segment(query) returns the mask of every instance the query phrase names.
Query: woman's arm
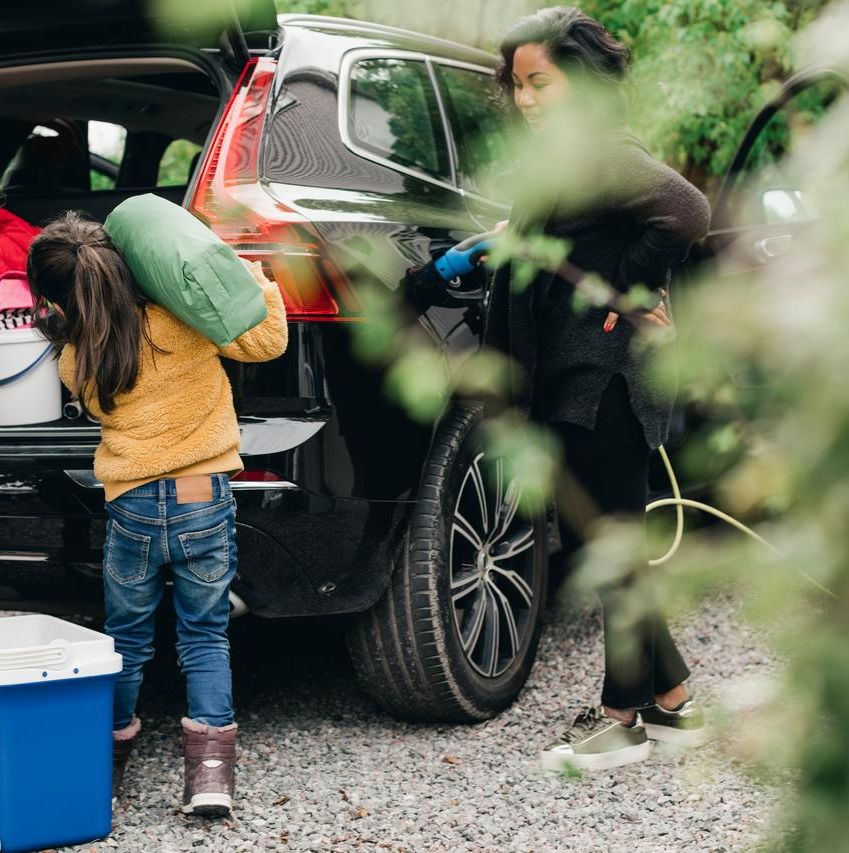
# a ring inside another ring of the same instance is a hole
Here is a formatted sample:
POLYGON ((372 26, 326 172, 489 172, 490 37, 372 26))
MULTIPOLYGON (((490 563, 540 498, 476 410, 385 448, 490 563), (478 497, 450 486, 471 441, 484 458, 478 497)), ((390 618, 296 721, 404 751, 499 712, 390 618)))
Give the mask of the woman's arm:
POLYGON ((266 278, 259 262, 247 265, 262 289, 268 314, 263 321, 228 344, 218 348, 221 356, 242 362, 258 362, 271 360, 283 354, 288 345, 288 331, 285 305, 278 285, 266 278))
MULTIPOLYGON (((670 268, 684 260, 691 245, 707 233, 711 219, 710 205, 702 193, 674 170, 652 157, 636 140, 627 139, 616 150, 612 159, 614 166, 611 172, 616 182, 610 189, 615 208, 629 215, 643 228, 640 236, 626 247, 620 259, 615 287, 620 292, 626 292, 635 285, 641 284, 660 293, 661 304, 651 310, 635 312, 628 317, 640 327, 663 327, 671 325, 665 302, 670 268)), ((612 331, 620 316, 612 310, 605 320, 604 332, 612 331)))
POLYGON ((654 158, 635 141, 624 141, 614 152, 611 172, 616 184, 611 187, 614 208, 632 218, 642 229, 640 236, 626 247, 620 259, 617 280, 612 283, 621 292, 625 292, 635 285, 642 284, 651 289, 666 287, 670 268, 684 260, 691 244, 706 234, 710 226, 711 210, 708 201, 698 189, 674 170, 654 158))

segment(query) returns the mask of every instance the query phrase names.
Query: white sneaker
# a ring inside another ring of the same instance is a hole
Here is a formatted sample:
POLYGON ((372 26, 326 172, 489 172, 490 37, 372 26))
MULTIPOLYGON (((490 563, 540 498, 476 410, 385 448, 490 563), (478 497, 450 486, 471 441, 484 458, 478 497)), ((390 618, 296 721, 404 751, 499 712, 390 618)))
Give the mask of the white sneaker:
POLYGON ((672 710, 667 710, 656 704, 640 710, 649 739, 667 742, 686 747, 701 746, 709 738, 709 730, 706 724, 702 710, 691 698, 672 710))
POLYGON ((602 706, 586 709, 576 717, 571 727, 560 740, 543 750, 541 754, 541 765, 545 770, 561 771, 571 768, 582 770, 604 770, 644 760, 651 754, 651 747, 640 714, 636 714, 634 722, 629 726, 607 715, 602 706))

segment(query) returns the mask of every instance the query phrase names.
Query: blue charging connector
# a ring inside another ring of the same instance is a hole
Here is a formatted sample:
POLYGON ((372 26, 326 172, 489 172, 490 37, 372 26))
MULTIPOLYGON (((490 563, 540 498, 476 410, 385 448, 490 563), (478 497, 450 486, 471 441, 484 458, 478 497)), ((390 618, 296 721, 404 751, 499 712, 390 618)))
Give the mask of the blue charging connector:
POLYGON ((434 262, 434 267, 439 276, 446 282, 450 282, 471 272, 478 264, 482 255, 486 254, 492 245, 493 233, 487 233, 473 236, 451 248, 434 262))

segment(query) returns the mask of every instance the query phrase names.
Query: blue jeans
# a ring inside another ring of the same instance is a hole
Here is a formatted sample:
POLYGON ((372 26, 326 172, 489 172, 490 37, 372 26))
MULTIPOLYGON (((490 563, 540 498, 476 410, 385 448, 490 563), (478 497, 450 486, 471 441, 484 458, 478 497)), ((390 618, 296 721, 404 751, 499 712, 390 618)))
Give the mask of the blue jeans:
POLYGON ((229 622, 229 589, 237 567, 235 524, 236 503, 226 474, 212 474, 213 496, 210 502, 177 504, 174 479, 164 478, 135 488, 104 504, 108 515, 103 565, 106 617, 105 631, 114 639, 116 651, 123 656, 123 669, 116 686, 114 728, 121 729, 132 722, 142 678, 142 666, 152 658, 156 610, 163 596, 168 566, 173 580, 173 598, 177 621, 177 648, 179 665, 187 680, 188 718, 217 727, 233 723, 232 687, 227 630, 229 622))

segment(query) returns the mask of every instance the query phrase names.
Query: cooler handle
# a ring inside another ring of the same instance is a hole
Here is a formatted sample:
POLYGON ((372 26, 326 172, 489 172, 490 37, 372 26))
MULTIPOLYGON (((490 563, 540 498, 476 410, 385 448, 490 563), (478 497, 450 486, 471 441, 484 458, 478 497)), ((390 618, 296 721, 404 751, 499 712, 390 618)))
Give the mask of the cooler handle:
POLYGON ((58 639, 47 645, 0 651, 0 671, 7 670, 32 669, 64 669, 69 665, 72 655, 70 645, 66 640, 58 639))

